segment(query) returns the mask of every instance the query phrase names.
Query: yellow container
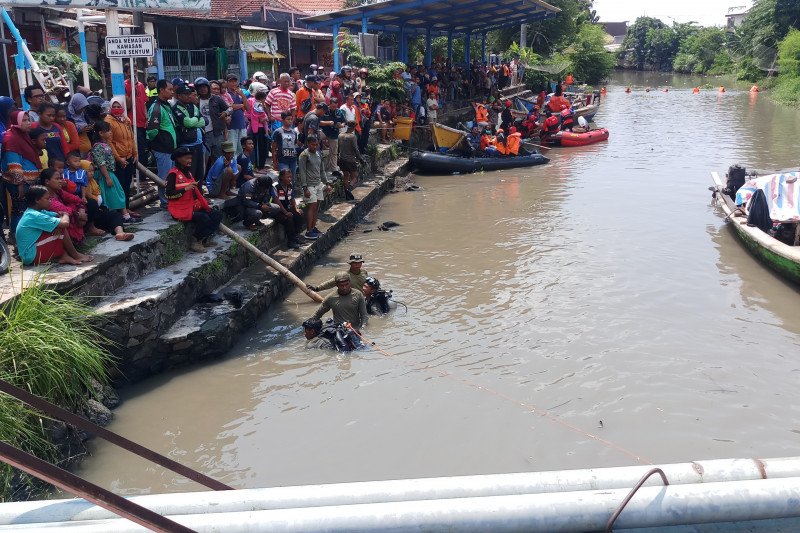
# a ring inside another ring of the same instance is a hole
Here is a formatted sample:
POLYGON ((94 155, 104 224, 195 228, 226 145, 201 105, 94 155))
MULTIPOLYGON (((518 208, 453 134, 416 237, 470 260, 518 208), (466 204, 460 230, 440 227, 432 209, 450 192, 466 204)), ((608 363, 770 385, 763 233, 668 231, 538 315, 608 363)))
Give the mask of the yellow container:
POLYGON ((403 117, 396 117, 395 120, 394 138, 400 140, 406 141, 410 140, 411 135, 412 131, 412 126, 413 122, 411 118, 403 117))

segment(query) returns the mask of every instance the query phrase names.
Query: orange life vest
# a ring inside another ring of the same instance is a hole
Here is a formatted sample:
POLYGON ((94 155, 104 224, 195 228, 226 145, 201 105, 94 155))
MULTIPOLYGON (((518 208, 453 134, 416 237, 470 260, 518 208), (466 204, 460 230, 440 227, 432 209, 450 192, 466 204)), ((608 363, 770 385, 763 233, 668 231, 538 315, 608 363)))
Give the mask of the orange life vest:
POLYGON ((558 131, 559 119, 554 115, 550 115, 544 122, 544 126, 543 131, 546 133, 553 133, 558 131))
POLYGON ((502 155, 506 155, 508 152, 507 147, 505 143, 499 136, 497 136, 494 141, 494 146, 498 153, 502 155))
POLYGON ((209 204, 200 192, 196 189, 185 191, 187 185, 191 183, 196 183, 189 172, 188 176, 178 169, 174 167, 169 171, 176 174, 176 190, 185 192, 178 198, 168 200, 168 210, 172 217, 177 220, 187 222, 192 220, 193 213, 196 211, 210 211, 209 204))
POLYGON ((567 85, 571 85, 574 83, 574 79, 572 75, 570 74, 566 77, 565 81, 567 85))
POLYGON ((484 105, 480 104, 476 107, 475 114, 477 123, 488 123, 488 111, 484 105))
POLYGON ((483 151, 490 146, 494 145, 494 141, 491 136, 487 135, 482 135, 481 138, 480 146, 480 150, 483 151))
POLYGON ((509 135, 507 139, 507 155, 518 155, 521 143, 521 135, 518 131, 509 135))

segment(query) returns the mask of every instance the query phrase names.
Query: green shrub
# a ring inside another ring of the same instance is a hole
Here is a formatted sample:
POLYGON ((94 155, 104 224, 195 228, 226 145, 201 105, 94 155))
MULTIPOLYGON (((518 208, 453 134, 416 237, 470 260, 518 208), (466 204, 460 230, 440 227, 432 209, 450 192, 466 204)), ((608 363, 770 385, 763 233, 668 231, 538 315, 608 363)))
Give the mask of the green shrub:
POLYGON ((777 80, 774 90, 772 92, 772 98, 778 103, 789 106, 800 107, 800 77, 787 76, 782 74, 777 80))
MULTIPOLYGON (((51 289, 45 288, 41 279, 37 279, 29 287, 0 310, 0 378, 63 407, 75 410, 83 403, 92 387, 93 380, 104 384, 113 361, 107 350, 108 341, 95 330, 96 318, 92 308, 73 297, 63 295, 51 289)), ((54 446, 47 441, 39 415, 13 399, 0 395, 0 440, 22 449, 41 458, 52 461, 56 456, 54 446)), ((0 468, 0 500, 9 499, 14 469, 3 464, 0 468)), ((23 477, 24 482, 30 483, 30 479, 23 477)))

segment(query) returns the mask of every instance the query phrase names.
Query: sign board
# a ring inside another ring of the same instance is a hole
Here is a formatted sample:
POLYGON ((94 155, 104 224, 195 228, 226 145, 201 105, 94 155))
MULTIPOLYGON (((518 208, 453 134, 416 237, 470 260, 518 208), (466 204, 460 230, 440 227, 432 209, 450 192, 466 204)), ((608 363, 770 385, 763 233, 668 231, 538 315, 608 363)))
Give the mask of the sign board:
POLYGON ((150 11, 157 12, 161 10, 207 11, 211 10, 211 0, 12 0, 1 0, 0 4, 11 5, 15 7, 52 7, 61 9, 86 7, 96 9, 117 9, 125 11, 150 11))
POLYGON ((112 58, 151 57, 155 55, 155 49, 153 35, 127 35, 125 36, 110 36, 106 37, 106 58, 112 58))
POLYGON ((275 32, 258 30, 242 29, 240 32, 240 41, 242 50, 252 53, 278 54, 278 44, 275 32))

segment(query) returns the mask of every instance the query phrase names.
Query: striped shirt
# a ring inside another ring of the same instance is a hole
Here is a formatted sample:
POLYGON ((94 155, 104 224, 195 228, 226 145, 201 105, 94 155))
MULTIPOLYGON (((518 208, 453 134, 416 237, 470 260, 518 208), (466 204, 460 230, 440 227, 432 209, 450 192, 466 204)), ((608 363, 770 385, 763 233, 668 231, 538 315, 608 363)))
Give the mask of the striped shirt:
POLYGON ((289 110, 295 110, 297 106, 294 93, 290 90, 284 90, 279 87, 276 87, 270 91, 266 99, 266 103, 270 108, 270 114, 274 120, 281 121, 281 112, 289 110))

